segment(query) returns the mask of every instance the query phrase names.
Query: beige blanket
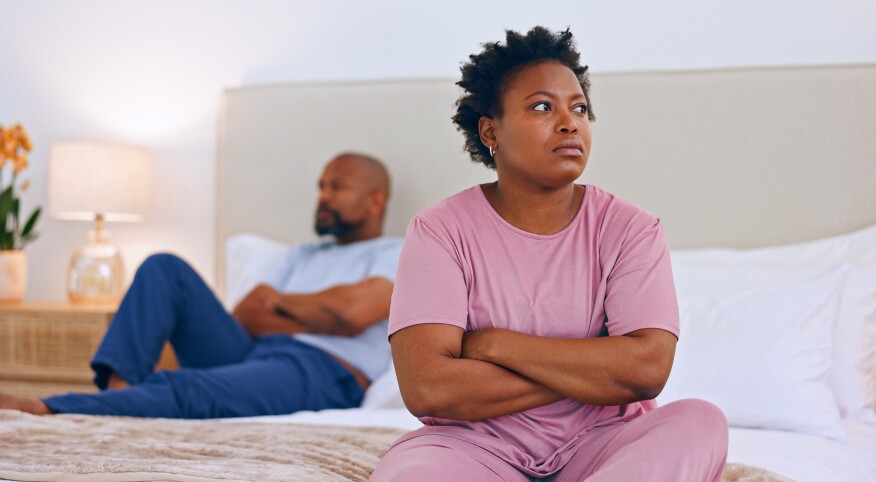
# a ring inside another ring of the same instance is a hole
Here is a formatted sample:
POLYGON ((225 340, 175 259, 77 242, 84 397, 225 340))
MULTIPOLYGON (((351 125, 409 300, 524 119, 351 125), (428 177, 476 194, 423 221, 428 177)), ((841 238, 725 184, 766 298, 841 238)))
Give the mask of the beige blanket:
MULTIPOLYGON (((384 451, 404 431, 391 428, 368 428, 248 422, 191 421, 67 415, 41 417, 0 409, 0 477, 13 480, 128 481, 228 481, 366 481, 384 451)), ((737 464, 728 464, 723 480, 745 482, 784 482, 788 480, 758 468, 737 464)))

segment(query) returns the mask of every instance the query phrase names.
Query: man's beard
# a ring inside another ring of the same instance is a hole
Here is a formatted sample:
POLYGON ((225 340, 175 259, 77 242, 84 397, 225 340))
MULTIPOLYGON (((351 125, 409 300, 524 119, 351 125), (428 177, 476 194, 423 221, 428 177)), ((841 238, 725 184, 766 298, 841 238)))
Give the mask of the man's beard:
POLYGON ((348 222, 343 220, 339 212, 323 207, 318 210, 314 228, 318 236, 331 235, 337 238, 341 237, 355 230, 361 226, 363 222, 348 222), (319 212, 324 212, 330 214, 332 218, 332 222, 327 224, 321 224, 319 220, 319 212))

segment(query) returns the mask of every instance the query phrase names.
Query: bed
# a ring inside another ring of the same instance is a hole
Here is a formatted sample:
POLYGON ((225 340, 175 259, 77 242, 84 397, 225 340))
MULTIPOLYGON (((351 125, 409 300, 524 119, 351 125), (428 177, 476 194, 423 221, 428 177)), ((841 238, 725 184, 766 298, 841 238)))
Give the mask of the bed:
MULTIPOLYGON (((669 239, 682 316, 682 338, 672 376, 658 403, 695 395, 716 402, 731 422, 727 480, 876 481, 876 135, 876 65, 856 65, 610 74, 593 74, 594 147, 581 183, 595 184, 660 216, 669 239)), ((472 185, 492 180, 492 173, 468 161, 449 119, 458 93, 452 78, 345 83, 273 85, 230 89, 223 95, 217 180, 216 287, 229 307, 258 279, 260 271, 293 243, 310 240, 316 180, 324 162, 341 151, 364 151, 385 160, 394 179, 386 232, 401 237, 409 218, 422 207, 472 185)), ((381 447, 398 434, 420 425, 403 407, 391 369, 372 385, 361 408, 207 423, 154 421, 156 434, 141 440, 120 435, 154 422, 69 417, 62 440, 82 439, 78 451, 55 444, 52 459, 38 459, 53 442, 35 435, 13 442, 12 434, 46 434, 46 421, 0 412, 0 453, 16 455, 0 458, 0 476, 24 480, 212 480, 219 479, 364 480, 381 447), (255 442, 282 435, 306 441, 313 450, 282 455, 331 466, 327 471, 287 459, 243 456, 247 447, 217 455, 202 445, 209 431, 219 437, 214 445, 255 442), (144 447, 165 464, 158 468, 124 458, 144 447), (113 458, 103 458, 93 449, 124 442, 135 445, 113 458), (233 465, 189 466, 232 458, 233 465), (246 472, 266 465, 281 472, 246 472), (342 440, 326 426, 348 431, 342 440), (368 446, 368 456, 353 456, 368 446)))
MULTIPOLYGON (((580 182, 594 184, 632 201, 661 217, 670 242, 681 307, 688 317, 712 320, 709 329, 741 341, 746 325, 734 326, 741 315, 763 332, 784 327, 806 334, 779 347, 775 340, 715 347, 716 339, 683 325, 690 342, 711 348, 712 354, 681 352, 675 366, 681 379, 671 380, 659 402, 705 394, 727 406, 732 423, 729 461, 762 467, 797 481, 876 480, 876 419, 872 385, 876 382, 876 192, 876 65, 593 74, 594 142, 590 161, 580 182), (826 308, 840 305, 840 286, 854 282, 858 303, 843 309, 858 319, 844 332, 826 308), (715 373, 727 386, 692 390, 684 386, 715 373), (855 360, 833 360, 834 349, 857 353, 869 367, 854 365, 855 360), (850 408, 836 400, 838 390, 844 398, 867 398, 850 408), (873 345, 850 347, 838 339, 853 339, 873 345), (698 372, 679 368, 709 360, 698 372), (750 361, 725 359, 731 349, 750 361), (743 395, 755 388, 763 395, 747 401, 743 395), (831 371, 857 372, 839 381, 831 371), (723 319, 714 311, 733 312, 737 318, 723 319), (740 311, 740 304, 759 307, 758 312, 740 311), (772 364, 773 370, 755 369, 759 361, 772 364), (866 396, 856 392, 862 383, 870 383, 866 396), (797 311, 780 307, 791 302, 797 311), (769 372, 756 378, 750 372, 769 372)), ((460 137, 449 121, 458 91, 451 78, 430 80, 265 86, 227 90, 224 98, 217 226, 218 282, 230 303, 253 276, 241 267, 228 279, 225 246, 238 250, 231 258, 247 257, 247 245, 263 237, 288 243, 311 239, 313 182, 326 159, 343 150, 362 150, 385 160, 393 176, 393 191, 386 228, 390 235, 402 235, 409 218, 424 206, 473 184, 493 180, 491 173, 467 160, 460 137), (278 205, 284 206, 281 224, 272 219, 278 205)), ((385 426, 415 427, 391 387, 382 399, 359 412, 293 415, 290 419, 350 423, 359 418, 385 426), (383 406, 400 413, 370 412, 383 406)), ((270 247, 257 250, 267 259, 270 247)))

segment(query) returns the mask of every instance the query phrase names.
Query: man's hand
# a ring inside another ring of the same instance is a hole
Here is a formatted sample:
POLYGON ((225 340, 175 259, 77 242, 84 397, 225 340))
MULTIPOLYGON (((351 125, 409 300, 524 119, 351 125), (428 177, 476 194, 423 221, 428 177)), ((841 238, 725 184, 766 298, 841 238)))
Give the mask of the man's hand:
MULTIPOLYGON (((275 295, 279 297, 277 312, 295 320, 307 328, 308 332, 341 336, 357 336, 388 316, 393 286, 391 281, 382 277, 369 277, 353 284, 337 285, 319 292, 304 294, 292 293, 275 295)), ((264 296, 269 299, 274 299, 271 293, 265 292, 264 296)))
POLYGON ((280 293, 270 286, 266 284, 259 284, 246 296, 251 298, 255 301, 261 303, 267 308, 272 310, 276 309, 280 294, 280 293))
POLYGON ((271 287, 265 284, 260 284, 247 294, 232 311, 232 315, 247 331, 252 336, 261 336, 273 334, 291 334, 307 332, 306 328, 294 319, 280 314, 278 304, 281 294, 271 287))

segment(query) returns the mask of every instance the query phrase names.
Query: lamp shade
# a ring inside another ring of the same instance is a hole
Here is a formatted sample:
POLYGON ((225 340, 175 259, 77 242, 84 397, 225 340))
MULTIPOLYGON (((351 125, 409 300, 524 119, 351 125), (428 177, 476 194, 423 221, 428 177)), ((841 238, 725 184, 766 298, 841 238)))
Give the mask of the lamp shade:
POLYGON ((96 214, 100 214, 108 221, 142 221, 148 213, 151 188, 151 156, 148 150, 135 147, 102 143, 74 142, 54 143, 51 153, 49 180, 49 204, 51 213, 58 219, 94 220, 96 214))

